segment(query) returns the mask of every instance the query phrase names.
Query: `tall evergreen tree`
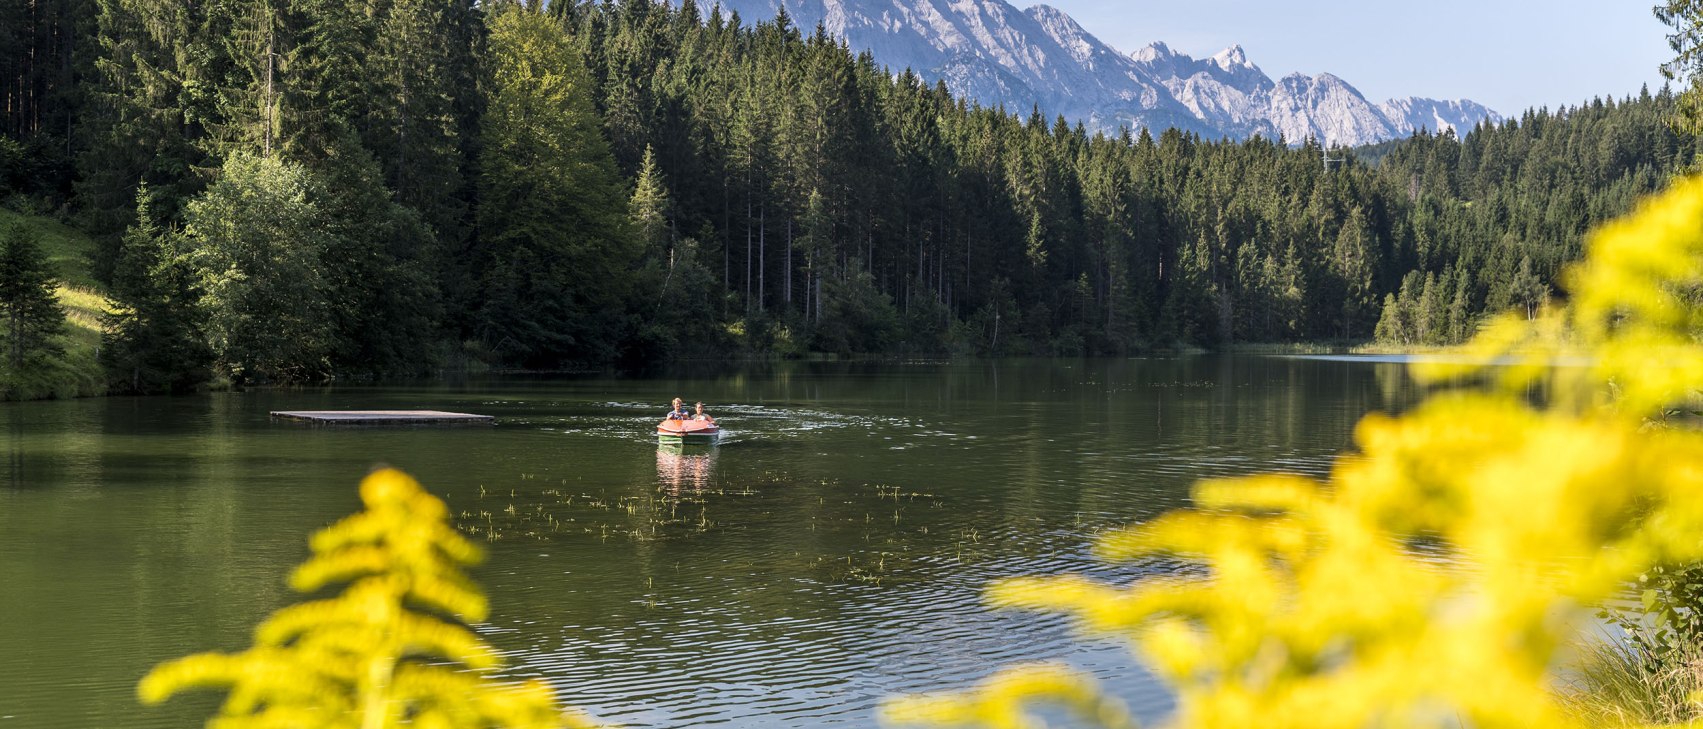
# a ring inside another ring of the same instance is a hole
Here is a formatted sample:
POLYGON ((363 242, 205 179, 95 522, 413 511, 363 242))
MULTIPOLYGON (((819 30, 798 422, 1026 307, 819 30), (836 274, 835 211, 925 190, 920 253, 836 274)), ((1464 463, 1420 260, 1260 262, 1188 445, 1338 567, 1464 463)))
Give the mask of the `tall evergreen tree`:
POLYGON ((672 236, 668 192, 657 164, 654 148, 646 147, 640 168, 634 193, 629 204, 630 216, 636 234, 646 256, 660 260, 669 259, 672 236))
POLYGON ((1703 132, 1703 0, 1663 0, 1654 6, 1655 16, 1672 30, 1667 39, 1675 57, 1662 65, 1661 71, 1665 78, 1682 82, 1686 86, 1680 97, 1676 121, 1680 127, 1693 134, 1703 132))
POLYGON ((59 338, 65 327, 65 315, 56 294, 58 284, 50 270, 50 264, 35 233, 21 225, 13 224, 0 239, 0 322, 4 327, 4 364, 15 375, 40 364, 47 358, 64 352, 59 338))
POLYGON ((103 323, 103 345, 99 351, 113 391, 140 394, 161 392, 182 393, 193 389, 208 380, 213 353, 207 345, 194 273, 178 253, 174 233, 161 229, 156 220, 151 191, 144 186, 138 190, 136 221, 125 235, 109 296, 116 306, 103 323))
POLYGON ((610 361, 630 329, 631 270, 639 254, 626 216, 627 198, 592 103, 589 80, 575 48, 556 19, 536 11, 512 6, 498 9, 492 17, 488 76, 494 80, 482 131, 479 225, 480 268, 484 271, 474 335, 502 360, 534 367, 551 367, 574 361, 610 361))
POLYGON ((93 262, 97 279, 110 280, 117 261, 120 238, 133 220, 137 187, 146 183, 158 200, 155 211, 166 220, 178 219, 183 203, 200 191, 202 183, 197 171, 207 163, 202 143, 218 118, 216 73, 212 63, 218 30, 210 23, 207 5, 182 3, 171 0, 96 0, 96 38, 99 48, 93 79, 86 85, 89 111, 84 126, 85 147, 79 157, 78 199, 84 225, 95 236, 98 246, 93 262))

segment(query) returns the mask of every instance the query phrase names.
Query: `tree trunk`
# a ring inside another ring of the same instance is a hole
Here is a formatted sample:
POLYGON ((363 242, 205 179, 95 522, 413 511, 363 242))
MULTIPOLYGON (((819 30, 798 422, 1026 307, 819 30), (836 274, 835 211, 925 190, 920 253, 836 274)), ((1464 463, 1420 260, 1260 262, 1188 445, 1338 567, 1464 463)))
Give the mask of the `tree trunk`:
MULTIPOLYGON (((723 181, 723 198, 724 224, 722 230, 724 261, 723 292, 730 290, 730 268, 731 218, 730 189, 724 176, 723 181)), ((723 303, 723 311, 725 315, 725 303, 723 303)))
POLYGON ((758 269, 758 288, 757 307, 760 312, 766 310, 766 202, 760 207, 758 237, 759 248, 758 269))
POLYGON ((747 225, 744 290, 745 294, 745 308, 748 313, 751 307, 751 290, 752 256, 752 206, 748 186, 747 193, 747 225))
POLYGON ((266 29, 267 37, 265 75, 265 93, 262 110, 263 118, 263 157, 271 158, 273 137, 273 116, 272 112, 273 102, 273 65, 274 37, 272 25, 273 21, 272 15, 268 13, 266 21, 267 25, 266 29))

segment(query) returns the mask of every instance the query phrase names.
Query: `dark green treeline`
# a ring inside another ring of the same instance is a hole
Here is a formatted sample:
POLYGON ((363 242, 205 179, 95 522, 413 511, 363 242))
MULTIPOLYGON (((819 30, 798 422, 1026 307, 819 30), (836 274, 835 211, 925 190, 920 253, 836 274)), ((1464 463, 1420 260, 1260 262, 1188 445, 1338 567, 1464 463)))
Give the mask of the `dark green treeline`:
POLYGON ((121 305, 105 355, 124 389, 180 388, 205 366, 240 382, 408 373, 469 362, 542 368, 740 352, 1118 353, 1179 344, 1382 339, 1401 344, 1460 340, 1486 311, 1542 304, 1562 264, 1579 256, 1583 233, 1694 162, 1696 141, 1669 128, 1675 101, 1665 92, 1529 114, 1464 136, 1422 134, 1328 165, 1317 143, 1211 141, 1179 133, 1100 136, 1061 120, 979 107, 783 18, 753 25, 690 2, 678 9, 650 0, 534 6, 454 0, 39 0, 0 22, 0 193, 61 206, 102 243, 94 269, 121 305))

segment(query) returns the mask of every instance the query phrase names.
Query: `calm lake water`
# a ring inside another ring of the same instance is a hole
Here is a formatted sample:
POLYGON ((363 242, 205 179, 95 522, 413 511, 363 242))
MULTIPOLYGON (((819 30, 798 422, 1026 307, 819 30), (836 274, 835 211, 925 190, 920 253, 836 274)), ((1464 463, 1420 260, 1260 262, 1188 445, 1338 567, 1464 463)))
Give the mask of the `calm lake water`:
POLYGON ((1099 674, 1144 720, 1164 717, 1172 701, 1119 642, 1081 638, 1063 618, 985 608, 979 593, 990 580, 1009 575, 1079 573, 1121 582, 1178 569, 1166 560, 1107 566, 1089 554, 1094 534, 1187 505, 1189 485, 1200 478, 1276 470, 1323 476, 1363 413, 1403 408, 1415 395, 1396 362, 1226 356, 1168 359, 707 366, 670 378, 496 378, 418 387, 348 388, 0 405, 0 727, 198 727, 218 703, 216 694, 182 696, 152 709, 135 703, 134 684, 154 663, 200 650, 242 650, 255 623, 298 598, 283 585, 286 573, 306 557, 308 534, 358 509, 354 485, 376 463, 401 466, 447 500, 462 527, 490 549, 476 576, 490 594, 494 614, 479 631, 508 655, 515 674, 547 678, 565 702, 627 727, 869 726, 877 703, 891 694, 965 687, 1006 664, 1061 660, 1099 674), (269 409, 433 408, 495 415, 494 428, 325 429, 270 421, 269 409), (731 435, 719 448, 680 453, 657 447, 652 429, 675 395, 707 402, 731 435))

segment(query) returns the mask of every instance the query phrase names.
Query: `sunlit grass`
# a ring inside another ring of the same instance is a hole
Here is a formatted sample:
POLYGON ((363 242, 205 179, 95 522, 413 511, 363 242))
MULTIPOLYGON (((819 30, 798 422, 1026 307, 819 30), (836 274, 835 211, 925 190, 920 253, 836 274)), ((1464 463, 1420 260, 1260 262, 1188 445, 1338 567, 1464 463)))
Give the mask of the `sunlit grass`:
POLYGON ((17 224, 34 231, 62 284, 57 291, 58 298, 66 313, 67 323, 62 340, 64 352, 47 360, 46 365, 18 373, 5 373, 0 378, 0 400, 19 400, 94 396, 105 393, 105 375, 98 360, 103 315, 108 305, 105 296, 99 292, 90 268, 90 254, 94 248, 93 241, 73 228, 50 218, 24 215, 0 207, 0 231, 17 224))
POLYGON ((1573 669, 1574 677, 1561 692, 1562 701, 1587 724, 1600 727, 1629 727, 1680 724, 1700 718, 1700 706, 1690 698, 1703 687, 1703 648, 1694 644, 1683 645, 1674 660, 1655 664, 1624 639, 1614 636, 1602 636, 1583 645, 1573 669))
POLYGON ((48 217, 25 215, 0 207, 0 230, 9 229, 13 224, 18 224, 36 233, 41 247, 47 254, 58 278, 71 287, 92 290, 98 288, 89 263, 95 247, 94 243, 88 236, 68 225, 48 217))
POLYGON ((98 344, 100 333, 102 329, 102 318, 108 309, 108 302, 105 296, 92 289, 63 285, 56 291, 60 302, 65 309, 69 326, 67 332, 70 337, 80 341, 91 336, 93 343, 98 344))

